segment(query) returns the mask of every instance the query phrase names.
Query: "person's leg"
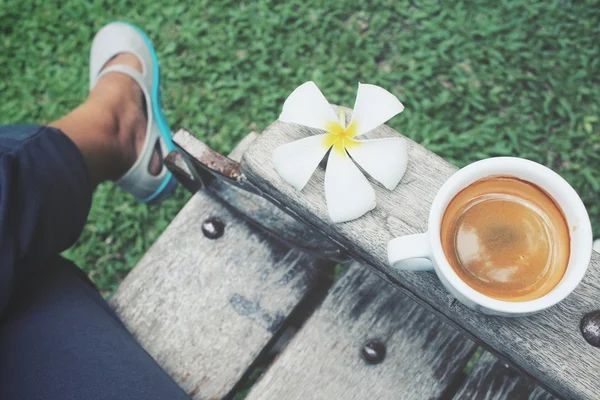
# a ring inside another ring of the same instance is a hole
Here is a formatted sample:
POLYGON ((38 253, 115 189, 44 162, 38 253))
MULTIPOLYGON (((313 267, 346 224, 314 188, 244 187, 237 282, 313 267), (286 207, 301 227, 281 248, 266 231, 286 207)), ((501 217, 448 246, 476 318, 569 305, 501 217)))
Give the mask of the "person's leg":
MULTIPOLYGON (((141 89, 134 80, 127 76, 117 73, 112 73, 103 77, 90 93, 88 100, 62 118, 49 124, 65 133, 75 144, 82 154, 89 169, 94 186, 106 180, 116 180, 128 170, 135 161, 144 143, 146 128, 145 106, 141 89)), ((105 68, 118 64, 127 65, 141 72, 142 67, 138 58, 133 55, 124 53, 119 55, 106 64, 105 68)), ((161 167, 160 158, 156 152, 150 167, 150 173, 159 174, 161 167)))
POLYGON ((48 260, 48 268, 41 273, 38 280, 18 284, 14 305, 9 308, 0 325, 0 399, 56 400, 87 399, 91 400, 102 399, 188 399, 186 395, 141 347, 135 341, 92 285, 84 281, 76 267, 68 261, 57 256, 52 260, 48 260))
POLYGON ((91 202, 92 186, 86 166, 80 152, 69 138, 56 129, 37 126, 9 126, 0 128, 0 316, 2 315, 14 290, 15 283, 22 279, 35 278, 37 269, 42 266, 45 259, 71 246, 77 239, 85 223, 91 202))
POLYGON ((15 301, 0 323, 0 400, 140 400, 189 399, 185 393, 135 341, 98 292, 72 263, 57 256, 48 262, 48 268, 42 272, 37 280, 18 283, 15 301))
MULTIPOLYGON (((75 242, 86 220, 94 187, 102 181, 119 178, 134 162, 144 142, 145 118, 140 92, 133 80, 115 72, 102 77, 85 103, 48 127, 20 126, 0 128, 0 399, 54 400, 95 399, 184 399, 188 397, 136 342, 82 272, 57 254, 75 242)), ((135 56, 119 55, 112 62, 140 68, 135 56)), ((161 169, 160 158, 156 153, 150 165, 151 173, 161 169)))
MULTIPOLYGON (((119 179, 133 164, 144 143, 146 128, 145 108, 139 86, 129 77, 116 73, 112 73, 103 77, 94 88, 85 102, 64 117, 46 127, 30 126, 10 126, 0 128, 0 316, 10 296, 15 279, 34 275, 34 271, 45 258, 58 254, 72 245, 76 240, 84 226, 91 203, 91 192, 102 181, 119 179)), ((139 59, 130 54, 120 54, 105 66, 124 64, 141 71, 139 59)), ((158 151, 153 157, 150 167, 150 173, 158 173, 162 167, 158 151)))

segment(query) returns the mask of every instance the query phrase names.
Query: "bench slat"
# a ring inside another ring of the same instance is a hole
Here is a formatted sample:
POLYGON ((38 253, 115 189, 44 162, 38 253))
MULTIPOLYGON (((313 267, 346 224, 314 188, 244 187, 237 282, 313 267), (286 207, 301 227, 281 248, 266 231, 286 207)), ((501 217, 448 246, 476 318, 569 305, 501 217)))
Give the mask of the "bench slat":
POLYGON ((454 397, 454 400, 557 400, 557 398, 537 385, 535 381, 520 374, 486 351, 478 361, 473 370, 454 397))
POLYGON ((281 327, 282 322, 321 279, 317 264, 311 257, 290 250, 249 225, 210 195, 200 192, 193 196, 161 236, 122 283, 111 302, 118 315, 140 343, 178 383, 185 390, 196 399, 221 398, 230 391, 281 327), (225 223, 224 235, 217 239, 208 239, 202 232, 202 222, 210 217, 218 217, 225 223))
POLYGON ((365 268, 355 262, 334 285, 321 306, 309 319, 250 393, 247 400, 342 399, 347 400, 388 399, 419 400, 427 398, 439 398, 448 388, 461 372, 469 357, 475 349, 474 343, 398 291, 365 268), (379 340, 386 345, 386 356, 383 362, 373 365, 367 364, 361 356, 361 349, 364 343, 373 339, 379 340))
MULTIPOLYGON (((246 177, 276 204, 283 205, 301 221, 320 231, 339 243, 358 261, 367 265, 396 286, 403 289, 495 352, 535 377, 558 393, 569 399, 581 399, 594 398, 600 391, 600 349, 592 347, 583 339, 578 329, 581 317, 587 312, 600 309, 600 256, 594 252, 589 270, 582 284, 562 303, 543 313, 530 317, 508 319, 488 316, 471 310, 458 303, 443 287, 434 274, 391 270, 387 262, 386 247, 388 241, 398 235, 425 232, 430 204, 437 191, 456 168, 428 150, 409 140, 409 162, 406 174, 395 191, 390 191, 374 182, 378 207, 357 220, 341 224, 330 224, 323 195, 324 170, 320 167, 300 193, 280 179, 270 161, 273 150, 278 146, 309 135, 308 129, 296 125, 275 122, 257 139, 242 158, 242 169, 246 177)), ((398 136, 397 132, 385 125, 365 136, 372 138, 398 136)))

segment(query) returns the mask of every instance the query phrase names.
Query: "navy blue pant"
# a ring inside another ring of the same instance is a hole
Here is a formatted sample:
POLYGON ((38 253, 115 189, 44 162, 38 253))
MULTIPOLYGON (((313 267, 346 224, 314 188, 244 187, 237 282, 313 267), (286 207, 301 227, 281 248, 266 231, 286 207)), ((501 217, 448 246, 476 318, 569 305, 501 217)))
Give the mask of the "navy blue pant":
POLYGON ((81 270, 58 254, 75 243, 84 226, 91 203, 92 188, 88 171, 80 152, 65 134, 54 128, 22 125, 0 127, 0 400, 42 400, 185 399, 189 398, 136 342, 81 270))

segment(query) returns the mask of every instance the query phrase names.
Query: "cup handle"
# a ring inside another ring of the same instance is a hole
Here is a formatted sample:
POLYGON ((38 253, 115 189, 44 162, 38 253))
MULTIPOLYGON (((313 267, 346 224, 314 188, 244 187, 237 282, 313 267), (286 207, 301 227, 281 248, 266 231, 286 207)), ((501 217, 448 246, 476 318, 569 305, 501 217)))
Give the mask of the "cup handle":
POLYGON ((433 271, 434 267, 431 260, 431 250, 428 233, 417 234, 398 237, 389 241, 387 249, 388 251, 388 259, 391 266, 396 269, 415 271, 433 271))

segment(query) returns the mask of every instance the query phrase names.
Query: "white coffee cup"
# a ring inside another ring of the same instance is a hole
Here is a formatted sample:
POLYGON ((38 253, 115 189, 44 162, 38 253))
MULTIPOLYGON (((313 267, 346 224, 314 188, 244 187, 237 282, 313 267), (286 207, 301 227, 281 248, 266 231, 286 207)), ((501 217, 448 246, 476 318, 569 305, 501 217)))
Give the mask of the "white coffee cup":
POLYGON ((429 214, 427 233, 404 236, 393 239, 388 243, 388 259, 393 268, 405 270, 434 270, 443 284, 454 297, 464 304, 474 309, 488 314, 504 316, 523 316, 539 312, 556 304, 568 296, 582 280, 586 272, 590 261, 592 249, 592 229, 588 214, 582 201, 573 188, 558 174, 544 166, 529 160, 510 157, 500 157, 482 160, 471 164, 459 170, 445 182, 434 199, 429 214), (511 176, 533 183, 544 190, 555 200, 562 210, 568 224, 570 237, 570 256, 565 274, 557 286, 545 295, 537 299, 519 302, 506 301, 493 298, 480 293, 465 283, 452 268, 446 258, 442 247, 440 229, 444 213, 451 200, 462 190, 477 180, 496 175, 511 176))

